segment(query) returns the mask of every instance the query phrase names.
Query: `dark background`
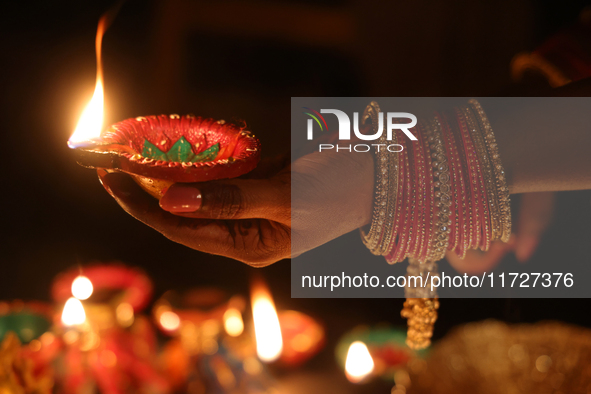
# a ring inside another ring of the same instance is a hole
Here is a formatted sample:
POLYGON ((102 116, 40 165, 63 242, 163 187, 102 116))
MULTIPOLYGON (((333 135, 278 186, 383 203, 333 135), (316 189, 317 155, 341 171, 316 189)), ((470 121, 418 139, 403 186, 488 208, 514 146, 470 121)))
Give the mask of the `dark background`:
MULTIPOLYGON (((261 140, 265 156, 288 150, 290 96, 484 96, 497 94, 510 85, 509 62, 517 52, 534 49, 546 36, 573 22, 586 2, 516 1, 442 1, 392 2, 329 0, 319 1, 147 1, 129 0, 104 39, 106 125, 134 116, 165 113, 188 113, 227 119, 244 119, 261 140)), ((94 172, 77 166, 66 143, 95 85, 94 37, 99 16, 113 4, 108 1, 28 1, 3 7, 0 26, 1 146, 2 173, 0 299, 48 299, 51 279, 59 272, 81 263, 118 260, 144 269, 155 280, 156 296, 169 289, 181 290, 208 284, 223 287, 234 293, 248 293, 248 276, 254 269, 222 257, 211 256, 177 245, 126 215, 102 188, 94 172)), ((306 370, 332 373, 346 390, 351 388, 334 368, 332 353, 338 336, 358 324, 391 323, 405 325, 399 314, 403 300, 357 299, 328 300, 290 299, 290 262, 283 261, 260 271, 268 279, 279 309, 295 309, 312 314, 326 322, 330 342, 323 354, 306 366, 306 370)), ((557 319, 591 327, 587 300, 520 299, 454 300, 443 300, 435 333, 439 339, 454 325, 492 317, 518 323, 557 319)), ((580 259, 578 245, 591 242, 588 218, 591 209, 589 192, 560 193, 556 219, 533 260, 523 267, 509 257, 502 264, 507 271, 528 271, 538 259, 580 259)), ((335 241, 357 253, 363 247, 356 232, 335 241)))

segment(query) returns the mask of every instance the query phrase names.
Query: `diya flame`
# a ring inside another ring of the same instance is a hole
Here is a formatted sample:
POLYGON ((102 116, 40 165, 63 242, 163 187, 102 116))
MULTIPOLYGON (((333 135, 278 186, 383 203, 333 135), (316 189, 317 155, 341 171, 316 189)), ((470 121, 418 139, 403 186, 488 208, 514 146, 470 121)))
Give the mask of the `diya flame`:
POLYGON ((276 309, 270 291, 262 280, 254 280, 251 292, 251 299, 256 342, 256 346, 258 357, 265 362, 272 362, 278 359, 281 355, 283 348, 283 342, 280 324, 276 309))
POLYGON ((348 351, 346 359, 345 368, 346 375, 349 380, 354 383, 358 383, 362 381, 372 373, 374 369, 374 362, 366 345, 360 341, 356 341, 351 344, 348 351))
POLYGON ((76 148, 88 144, 88 142, 100 137, 103 125, 104 113, 104 98, 103 75, 102 59, 101 57, 103 36, 109 25, 112 19, 109 14, 105 14, 100 20, 98 25, 95 42, 97 65, 97 69, 96 84, 93 96, 81 115, 75 130, 68 142, 69 148, 76 148))
POLYGON ((76 326, 85 323, 86 319, 86 313, 81 301, 89 298, 93 292, 93 286, 91 281, 87 277, 80 275, 73 280, 71 287, 72 297, 69 298, 65 304, 62 312, 61 321, 66 326, 76 326))

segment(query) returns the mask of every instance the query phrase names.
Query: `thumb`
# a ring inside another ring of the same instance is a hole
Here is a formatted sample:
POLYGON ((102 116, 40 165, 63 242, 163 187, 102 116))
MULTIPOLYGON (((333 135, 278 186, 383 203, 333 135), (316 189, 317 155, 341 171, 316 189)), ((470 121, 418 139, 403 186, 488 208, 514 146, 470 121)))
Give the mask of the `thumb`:
POLYGON ((536 193, 527 193, 523 194, 520 205, 520 210, 518 222, 517 238, 515 248, 515 254, 519 262, 525 262, 531 258, 540 242, 542 236, 552 221, 556 196, 554 192, 538 192, 536 193))
POLYGON ((281 181, 278 177, 270 179, 237 179, 188 184, 177 183, 169 188, 160 201, 160 208, 179 216, 208 219, 218 219, 225 220, 262 218, 288 224, 290 220, 290 183, 281 181))

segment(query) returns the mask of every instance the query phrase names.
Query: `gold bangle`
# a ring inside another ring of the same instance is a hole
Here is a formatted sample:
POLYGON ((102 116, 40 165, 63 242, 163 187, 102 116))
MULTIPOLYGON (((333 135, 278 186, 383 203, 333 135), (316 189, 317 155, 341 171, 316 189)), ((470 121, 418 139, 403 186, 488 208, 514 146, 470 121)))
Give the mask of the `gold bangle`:
POLYGON ((470 99, 469 104, 477 115, 478 120, 483 134, 489 156, 492 161, 492 165, 495 176, 497 195, 499 203, 501 230, 500 238, 504 243, 509 240, 511 233, 511 215, 509 191, 503 167, 501 161, 496 140, 489 121, 479 102, 474 99, 470 99))
MULTIPOLYGON (((388 194, 388 162, 386 152, 377 149, 375 155, 375 190, 372 220, 369 231, 366 233, 363 228, 360 229, 361 237, 364 244, 373 254, 380 255, 378 247, 382 238, 383 226, 386 217, 388 194)), ((371 118, 373 129, 376 133, 379 126, 379 118, 380 108, 377 102, 373 101, 365 108, 362 118, 362 124, 371 118)), ((386 133, 382 133, 378 141, 379 144, 385 144, 386 140, 386 133)))
MULTIPOLYGON (((386 211, 385 222, 383 225, 383 236, 377 248, 378 253, 381 255, 387 255, 390 250, 391 242, 394 232, 394 223, 396 219, 396 213, 398 190, 399 181, 398 177, 399 161, 399 156, 397 153, 389 152, 386 147, 387 157, 385 160, 388 162, 388 190, 382 190, 382 197, 386 197, 386 211)), ((392 143, 397 144, 397 135, 394 132, 392 143)), ((384 156, 380 160, 384 161, 384 156)), ((385 204, 383 200, 381 204, 385 204)))
POLYGON ((434 234, 427 256, 427 261, 437 261, 443 258, 449 244, 449 238, 451 221, 450 219, 451 191, 448 158, 445 153, 443 138, 439 121, 436 116, 427 130, 427 142, 431 151, 434 180, 434 187, 438 190, 434 193, 438 200, 435 204, 438 208, 437 219, 434 223, 435 229, 434 234))

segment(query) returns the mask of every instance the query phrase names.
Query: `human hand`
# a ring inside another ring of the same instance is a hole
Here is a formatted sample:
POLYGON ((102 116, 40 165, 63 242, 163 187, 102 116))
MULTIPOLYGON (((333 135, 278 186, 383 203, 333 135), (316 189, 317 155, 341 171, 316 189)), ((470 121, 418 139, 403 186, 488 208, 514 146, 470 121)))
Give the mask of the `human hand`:
POLYGON ((340 152, 316 152, 303 156, 290 164, 282 158, 262 161, 257 169, 243 178, 188 184, 174 184, 159 202, 148 195, 128 175, 98 170, 98 175, 104 187, 127 212, 137 219, 160 232, 169 239, 197 250, 229 257, 256 267, 262 267, 305 252, 370 222, 373 193, 373 160, 371 154, 340 152))
POLYGON ((507 243, 496 241, 492 243, 490 249, 486 252, 475 250, 468 250, 465 259, 460 259, 454 252, 447 252, 446 257, 449 263, 459 272, 472 275, 493 270, 501 261, 506 254, 513 250, 518 261, 524 264, 532 257, 540 241, 543 234, 549 226, 553 217, 555 198, 555 192, 524 193, 520 201, 518 218, 516 226, 517 230, 507 243))

